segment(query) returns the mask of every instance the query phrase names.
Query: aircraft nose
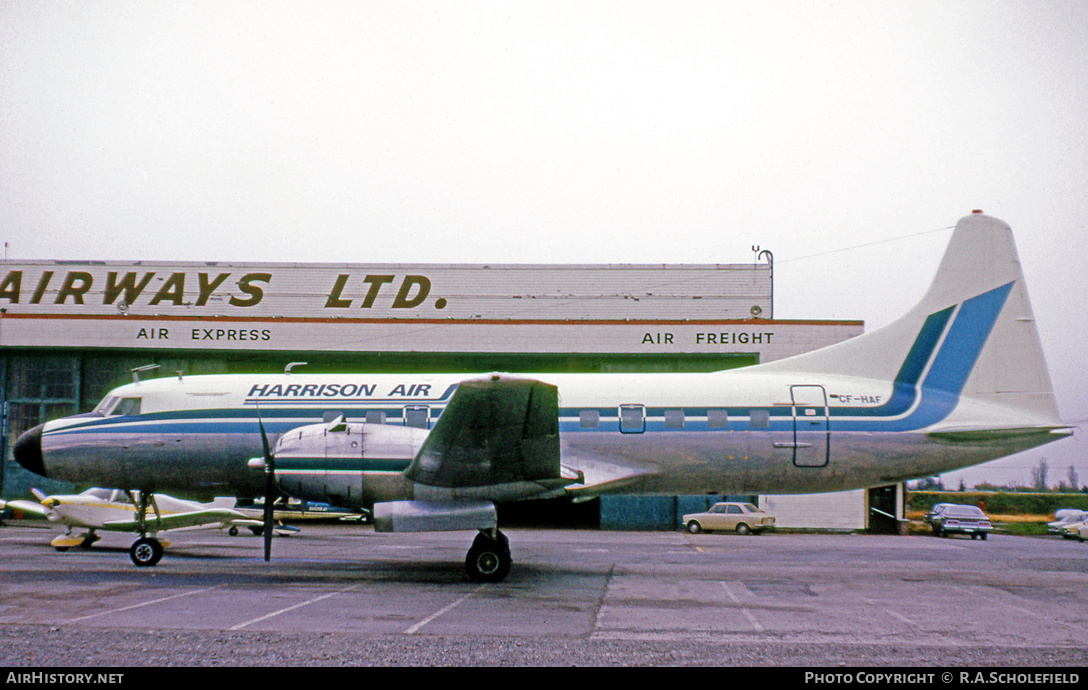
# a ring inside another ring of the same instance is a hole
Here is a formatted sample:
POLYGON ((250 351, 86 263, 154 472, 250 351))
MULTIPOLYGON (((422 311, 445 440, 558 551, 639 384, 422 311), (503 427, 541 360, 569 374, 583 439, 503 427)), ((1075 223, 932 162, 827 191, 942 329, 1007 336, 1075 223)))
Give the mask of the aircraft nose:
POLYGON ((42 454, 42 433, 44 425, 38 425, 19 436, 13 448, 13 454, 16 461, 24 468, 38 475, 45 476, 44 464, 42 454))

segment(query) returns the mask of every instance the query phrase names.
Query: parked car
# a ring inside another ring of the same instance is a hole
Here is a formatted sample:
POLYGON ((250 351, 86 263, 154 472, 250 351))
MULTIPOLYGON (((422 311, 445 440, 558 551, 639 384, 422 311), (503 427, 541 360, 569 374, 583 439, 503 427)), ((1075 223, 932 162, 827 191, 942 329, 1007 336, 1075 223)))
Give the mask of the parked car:
POLYGON ((925 517, 925 521, 932 526, 936 518, 947 508, 957 504, 947 503, 939 503, 933 505, 925 517))
POLYGON ((1084 523, 1081 523, 1077 530, 1077 539, 1081 542, 1088 541, 1088 522, 1084 523))
POLYGON ((750 503, 740 502, 722 502, 714 504, 707 512, 684 515, 682 519, 686 530, 690 533, 695 534, 705 531, 734 531, 739 534, 759 533, 765 530, 773 530, 775 526, 775 517, 750 503))
POLYGON ((1079 538, 1080 530, 1083 526, 1088 526, 1088 514, 1080 520, 1069 522, 1063 526, 1060 533, 1063 538, 1072 539, 1079 538))
POLYGON ((1063 520, 1067 515, 1084 513, 1085 511, 1081 509, 1067 508, 1056 509, 1054 516, 1056 520, 1063 520))
POLYGON ((967 534, 974 538, 986 539, 988 534, 992 529, 991 523, 982 510, 976 506, 970 505, 950 505, 942 510, 931 522, 934 533, 938 536, 947 536, 954 533, 967 534))
POLYGON ((1088 517, 1088 512, 1082 511, 1073 511, 1065 510, 1056 512, 1056 520, 1048 523, 1048 532, 1054 534, 1063 534, 1066 527, 1078 523, 1084 522, 1088 517))

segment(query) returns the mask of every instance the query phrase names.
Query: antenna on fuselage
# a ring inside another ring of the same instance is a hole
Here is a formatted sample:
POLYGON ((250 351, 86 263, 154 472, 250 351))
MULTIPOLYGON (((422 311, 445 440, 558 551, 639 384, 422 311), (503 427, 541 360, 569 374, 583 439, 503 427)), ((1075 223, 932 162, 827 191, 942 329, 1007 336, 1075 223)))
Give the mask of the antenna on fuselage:
POLYGON ((140 383, 139 373, 142 372, 154 370, 159 368, 160 364, 153 364, 135 368, 134 367, 131 371, 134 383, 140 383))
POLYGON ((293 362, 286 365, 284 372, 285 375, 290 375, 293 367, 298 366, 304 366, 308 364, 308 362, 293 362))

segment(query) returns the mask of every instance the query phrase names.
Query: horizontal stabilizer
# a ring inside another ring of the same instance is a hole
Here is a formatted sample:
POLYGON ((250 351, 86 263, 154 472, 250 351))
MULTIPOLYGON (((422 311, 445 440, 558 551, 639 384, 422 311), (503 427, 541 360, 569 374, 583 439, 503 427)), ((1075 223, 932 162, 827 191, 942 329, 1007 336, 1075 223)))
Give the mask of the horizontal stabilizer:
POLYGON ((928 433, 930 437, 943 442, 968 444, 975 443, 979 444, 999 442, 1003 443, 1016 439, 1036 439, 1032 446, 1050 442, 1073 434, 1072 427, 1029 427, 1024 428, 965 430, 948 430, 928 433))

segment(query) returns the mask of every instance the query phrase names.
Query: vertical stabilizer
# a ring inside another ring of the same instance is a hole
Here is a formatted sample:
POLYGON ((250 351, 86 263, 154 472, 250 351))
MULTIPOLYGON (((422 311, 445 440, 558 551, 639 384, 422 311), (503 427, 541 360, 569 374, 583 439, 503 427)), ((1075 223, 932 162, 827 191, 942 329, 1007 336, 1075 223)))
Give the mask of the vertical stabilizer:
POLYGON ((932 284, 923 299, 907 314, 883 328, 825 349, 764 365, 765 370, 862 377, 891 381, 899 386, 919 386, 957 398, 961 395, 1005 408, 1028 425, 1061 424, 1010 226, 1000 220, 975 212, 958 222, 932 284))

